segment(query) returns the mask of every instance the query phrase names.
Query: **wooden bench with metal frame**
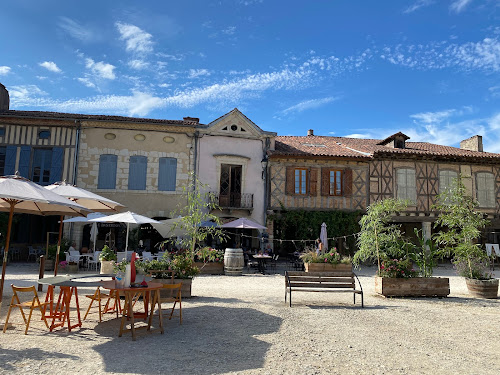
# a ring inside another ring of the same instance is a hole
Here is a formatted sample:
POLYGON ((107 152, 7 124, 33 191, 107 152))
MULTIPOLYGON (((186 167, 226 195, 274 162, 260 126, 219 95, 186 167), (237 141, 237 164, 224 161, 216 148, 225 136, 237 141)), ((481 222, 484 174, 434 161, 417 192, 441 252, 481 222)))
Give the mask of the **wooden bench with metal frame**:
POLYGON ((356 304, 356 294, 361 294, 361 304, 364 308, 363 293, 361 284, 357 276, 354 272, 350 271, 311 272, 291 271, 285 271, 285 304, 287 300, 287 292, 289 295, 289 303, 291 308, 292 302, 292 291, 299 292, 348 292, 353 293, 354 299, 354 304, 356 304), (356 279, 359 285, 359 289, 356 289, 356 279))

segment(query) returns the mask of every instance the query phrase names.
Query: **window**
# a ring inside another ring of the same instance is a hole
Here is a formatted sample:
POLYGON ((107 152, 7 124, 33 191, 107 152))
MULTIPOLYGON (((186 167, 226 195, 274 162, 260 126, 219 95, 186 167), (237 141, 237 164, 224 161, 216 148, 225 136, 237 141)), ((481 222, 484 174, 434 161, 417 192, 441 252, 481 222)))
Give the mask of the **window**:
POLYGON ((38 133, 38 137, 41 139, 49 139, 50 137, 50 131, 48 130, 43 130, 38 133))
POLYGON ((5 175, 5 167, 6 151, 6 147, 4 146, 5 147, 0 147, 0 174, 1 176, 5 175))
POLYGON ((98 189, 116 189, 116 179, 117 159, 117 155, 107 155, 105 154, 100 156, 99 166, 98 185, 98 189))
POLYGON ((329 179, 329 194, 332 195, 337 196, 341 196, 342 194, 342 171, 340 170, 330 170, 329 179))
POLYGON ((454 171, 447 170, 443 170, 439 172, 439 192, 442 193, 447 190, 451 188, 453 185, 453 181, 458 178, 458 173, 454 171))
POLYGON ((48 185, 50 182, 50 176, 52 160, 52 149, 33 149, 32 174, 32 181, 41 185, 48 185))
POLYGON ((397 198, 405 200, 408 200, 413 203, 416 203, 416 188, 415 169, 410 169, 402 168, 397 170, 396 174, 397 192, 397 198))
POLYGON ((295 169, 295 194, 304 195, 308 194, 307 193, 307 169, 303 168, 297 168, 299 169, 295 169))
POLYGON ((1 127, 3 128, 0 128, 0 137, 4 137, 5 135, 5 128, 1 127))
POLYGON ((146 190, 147 161, 147 156, 131 156, 129 163, 129 173, 128 190, 146 190))
POLYGON ((495 207, 495 184, 494 177, 492 173, 480 172, 482 173, 477 173, 476 178, 477 196, 477 200, 481 208, 482 207, 495 207))
POLYGON ((177 158, 170 158, 164 157, 159 159, 159 167, 158 186, 158 190, 163 191, 176 191, 176 182, 177 158))

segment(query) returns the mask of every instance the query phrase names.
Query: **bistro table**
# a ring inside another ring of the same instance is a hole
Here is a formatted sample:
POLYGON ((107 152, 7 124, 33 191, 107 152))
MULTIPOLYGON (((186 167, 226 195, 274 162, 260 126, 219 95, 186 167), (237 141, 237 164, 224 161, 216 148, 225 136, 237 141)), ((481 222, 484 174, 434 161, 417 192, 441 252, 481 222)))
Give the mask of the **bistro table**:
POLYGON ((146 317, 149 315, 148 323, 146 327, 148 331, 150 330, 156 304, 158 307, 158 313, 160 330, 161 334, 164 334, 162 313, 161 309, 160 290, 164 285, 160 283, 150 282, 145 287, 129 287, 125 288, 117 287, 115 279, 111 281, 104 281, 100 283, 100 286, 104 287, 105 289, 114 290, 125 296, 125 301, 124 306, 122 309, 122 316, 119 334, 119 338, 122 336, 124 329, 126 320, 130 318, 131 328, 126 330, 130 330, 132 334, 132 340, 136 341, 135 324, 135 318, 137 314, 133 311, 135 297, 142 294, 145 301, 149 300, 151 302, 149 314, 146 307, 146 317))
POLYGON ((88 278, 97 278, 110 277, 114 275, 99 274, 97 275, 68 275, 51 277, 39 279, 37 283, 44 285, 48 285, 48 289, 46 294, 45 301, 49 303, 49 314, 47 315, 46 306, 44 310, 45 317, 52 320, 50 327, 51 332, 58 327, 62 327, 67 323, 69 333, 74 328, 81 327, 82 323, 80 313, 77 287, 97 287, 101 285, 99 281, 81 281, 81 279, 88 278), (71 303, 73 299, 76 306, 77 324, 71 324, 71 303), (54 290, 55 286, 60 288, 57 302, 54 307, 54 290))
POLYGON ((268 259, 272 259, 272 256, 265 254, 258 254, 251 256, 258 261, 258 270, 263 274, 265 274, 266 266, 266 262, 268 259))

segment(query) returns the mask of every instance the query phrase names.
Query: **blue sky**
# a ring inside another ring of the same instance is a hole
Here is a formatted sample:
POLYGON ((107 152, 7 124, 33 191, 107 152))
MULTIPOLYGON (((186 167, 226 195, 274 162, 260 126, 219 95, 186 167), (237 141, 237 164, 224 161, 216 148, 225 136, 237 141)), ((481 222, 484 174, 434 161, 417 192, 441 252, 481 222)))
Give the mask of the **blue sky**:
POLYGON ((207 123, 236 107, 262 128, 283 135, 306 135, 307 129, 313 128, 316 135, 326 135, 383 138, 398 131, 404 132, 414 141, 425 141, 457 146, 459 141, 476 134, 482 134, 486 151, 500 152, 500 0, 284 1, 259 0, 185 1, 98 1, 4 0, 0 14, 3 36, 0 40, 0 80, 11 93, 11 109, 52 111, 174 119, 190 116, 207 123))

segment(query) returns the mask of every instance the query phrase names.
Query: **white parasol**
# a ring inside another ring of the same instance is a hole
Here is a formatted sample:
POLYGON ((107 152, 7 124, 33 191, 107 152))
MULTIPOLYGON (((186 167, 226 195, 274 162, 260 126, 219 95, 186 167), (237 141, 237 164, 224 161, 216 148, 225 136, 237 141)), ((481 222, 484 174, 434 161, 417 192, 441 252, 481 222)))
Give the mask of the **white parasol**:
MULTIPOLYGON (((0 177, 0 211, 9 212, 8 225, 2 270, 2 276, 0 290, 0 303, 1 303, 5 278, 5 270, 7 262, 13 213, 24 213, 41 215, 45 216, 52 215, 84 215, 89 214, 90 210, 35 183, 17 175, 14 176, 4 176, 0 177)), ((58 256, 60 247, 60 237, 57 252, 56 258, 58 256)), ((62 230, 62 221, 59 229, 62 230)))
POLYGON ((241 218, 236 220, 235 220, 222 225, 221 227, 224 228, 231 228, 250 229, 257 229, 264 230, 268 228, 246 218, 241 218))
POLYGON ((129 228, 130 224, 157 224, 160 222, 155 220, 129 211, 127 212, 121 213, 100 218, 89 220, 89 222, 115 222, 126 223, 127 225, 126 241, 125 256, 127 255, 128 249, 128 244, 129 228))
MULTIPOLYGON (((63 220, 64 223, 89 223, 90 220, 93 219, 97 218, 106 217, 107 215, 97 212, 93 212, 95 213, 91 213, 85 217, 76 217, 69 219, 63 220)), ((96 243, 98 231, 97 224, 96 222, 92 222, 92 227, 90 233, 90 239, 93 243, 93 251, 95 252, 96 243)))
POLYGON ((327 231, 327 227, 326 223, 323 222, 321 226, 320 239, 323 245, 323 253, 327 252, 328 250, 328 242, 327 231))

